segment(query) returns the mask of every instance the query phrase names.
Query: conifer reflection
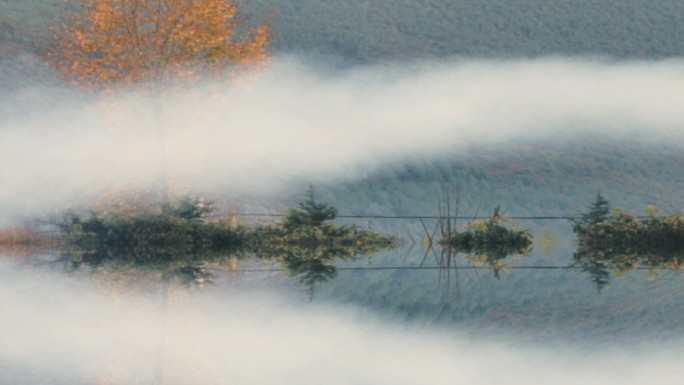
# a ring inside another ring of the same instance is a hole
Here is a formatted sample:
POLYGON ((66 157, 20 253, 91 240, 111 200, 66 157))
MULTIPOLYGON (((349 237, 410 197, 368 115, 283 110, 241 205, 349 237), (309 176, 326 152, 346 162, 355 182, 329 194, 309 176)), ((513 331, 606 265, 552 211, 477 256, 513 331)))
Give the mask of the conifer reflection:
POLYGON ((637 269, 658 270, 681 270, 684 259, 684 218, 681 214, 666 216, 659 215, 658 210, 653 207, 648 208, 646 217, 638 217, 621 209, 610 210, 610 204, 600 193, 586 212, 575 220, 573 229, 577 236, 578 244, 572 264, 588 274, 599 290, 609 283, 611 275, 618 276, 637 269))

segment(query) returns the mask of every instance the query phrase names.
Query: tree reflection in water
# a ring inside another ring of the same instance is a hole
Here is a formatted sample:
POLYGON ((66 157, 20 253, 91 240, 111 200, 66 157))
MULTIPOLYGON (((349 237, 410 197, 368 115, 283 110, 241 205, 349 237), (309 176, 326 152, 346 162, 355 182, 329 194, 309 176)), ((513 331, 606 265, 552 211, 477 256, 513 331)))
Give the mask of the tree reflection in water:
POLYGON ((215 276, 211 268, 228 264, 232 261, 253 258, 278 262, 312 293, 316 283, 326 281, 336 276, 337 271, 333 264, 339 260, 353 260, 361 255, 370 255, 392 247, 396 243, 393 237, 354 226, 338 226, 333 222, 338 212, 333 206, 316 201, 312 187, 296 208, 289 209, 282 222, 255 227, 235 226, 222 221, 209 222, 202 219, 208 212, 204 201, 183 199, 175 206, 168 206, 159 211, 128 214, 94 214, 84 219, 72 213, 66 214, 65 235, 67 250, 65 260, 70 270, 76 270, 85 265, 100 272, 119 272, 129 270, 147 271, 165 281, 176 281, 185 286, 201 287, 212 282, 215 276))
POLYGON ((467 260, 475 266, 489 266, 497 278, 501 270, 508 266, 504 261, 507 257, 525 255, 529 255, 532 249, 532 235, 528 230, 506 227, 511 218, 501 215, 499 207, 496 207, 490 217, 486 220, 475 220, 468 224, 462 232, 451 230, 453 226, 448 226, 450 233, 443 234, 440 244, 452 255, 464 254, 467 260))
POLYGON ((589 275, 599 291, 609 283, 611 275, 618 276, 639 269, 644 269, 654 272, 660 270, 668 270, 681 271, 684 258, 684 216, 680 214, 668 216, 659 216, 656 207, 647 209, 648 216, 643 219, 620 209, 610 210, 609 202, 598 193, 597 198, 588 211, 575 220, 573 230, 577 234, 578 245, 571 266, 576 266, 589 275))

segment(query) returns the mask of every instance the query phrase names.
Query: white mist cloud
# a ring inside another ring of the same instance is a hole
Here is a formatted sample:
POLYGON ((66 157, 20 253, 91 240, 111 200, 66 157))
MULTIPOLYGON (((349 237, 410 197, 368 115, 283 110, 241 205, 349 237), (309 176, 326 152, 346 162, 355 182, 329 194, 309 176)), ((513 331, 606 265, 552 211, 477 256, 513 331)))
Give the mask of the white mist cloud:
MULTIPOLYGON (((263 188, 272 191, 293 179, 348 177, 408 157, 448 154, 470 144, 548 138, 593 132, 615 135, 648 135, 673 142, 683 139, 684 111, 679 104, 684 94, 684 61, 619 62, 555 59, 512 61, 456 61, 411 66, 393 65, 355 69, 333 75, 317 73, 311 68, 280 58, 272 69, 254 82, 238 86, 207 84, 164 97, 163 134, 158 129, 151 101, 142 92, 90 100, 60 90, 37 87, 5 100, 0 118, 0 223, 15 215, 72 204, 115 188, 157 188, 165 167, 172 181, 190 191, 254 192, 263 188)), ((0 384, 38 383, 55 384, 101 383, 122 384, 150 383, 179 384, 469 384, 672 384, 684 375, 679 359, 681 348, 616 346, 612 350, 584 351, 573 348, 511 345, 447 332, 385 323, 353 308, 333 311, 327 307, 287 301, 271 293, 213 292, 174 297, 163 307, 163 298, 155 295, 116 295, 90 283, 12 267, 0 261, 0 384)))
POLYGON ((164 98, 162 119, 156 121, 152 101, 143 93, 130 93, 88 101, 62 90, 30 88, 5 103, 6 119, 0 120, 0 181, 0 217, 34 208, 63 207, 70 197, 94 196, 113 188, 156 188, 164 168, 173 184, 190 191, 220 191, 249 193, 274 189, 293 179, 313 180, 317 178, 348 177, 406 157, 450 154, 469 144, 562 137, 580 132, 628 136, 635 133, 678 142, 684 125, 684 110, 679 105, 684 93, 684 63, 680 60, 653 62, 612 62, 596 60, 547 59, 499 61, 447 61, 435 64, 377 66, 326 74, 281 57, 267 73, 252 82, 229 86, 219 82, 177 92, 164 98), (160 120, 164 124, 163 134, 157 129, 160 120))
POLYGON ((534 384, 632 385, 648 383, 654 385, 677 383, 684 372, 679 360, 682 348, 624 346, 617 341, 613 348, 585 350, 560 346, 542 347, 510 342, 495 342, 484 335, 467 337, 444 330, 395 324, 373 318, 353 307, 333 308, 284 298, 264 290, 249 293, 241 289, 214 289, 191 293, 176 288, 167 294, 114 292, 88 281, 54 275, 24 267, 18 269, 0 260, 0 301, 3 305, 0 320, 0 383, 5 384, 159 384, 274 384, 291 385, 367 384, 430 385, 443 383, 473 385, 516 384, 534 384))

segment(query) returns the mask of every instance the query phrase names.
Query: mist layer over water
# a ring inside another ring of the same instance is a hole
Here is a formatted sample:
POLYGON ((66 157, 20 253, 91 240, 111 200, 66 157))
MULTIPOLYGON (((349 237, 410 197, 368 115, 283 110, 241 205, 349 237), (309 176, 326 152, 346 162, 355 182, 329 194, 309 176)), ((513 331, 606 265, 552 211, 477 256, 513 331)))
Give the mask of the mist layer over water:
POLYGON ((678 360, 681 348, 622 346, 619 342, 611 349, 582 351, 561 346, 530 346, 520 343, 494 342, 486 336, 464 336, 457 333, 385 322, 353 307, 332 308, 284 298, 267 290, 246 291, 237 289, 217 288, 201 292, 190 292, 179 289, 160 290, 157 286, 135 293, 112 289, 111 282, 69 278, 24 266, 16 267, 3 260, 0 264, 0 301, 3 305, 3 315, 0 319, 0 384, 84 384, 97 383, 120 384, 156 383, 173 384, 270 384, 423 384, 448 383, 477 385, 546 383, 551 384, 675 384, 684 372, 678 360))
POLYGON ((0 196, 0 214, 5 220, 13 214, 26 214, 31 208, 61 207, 110 189, 158 189, 162 173, 177 191, 249 192, 275 190, 288 181, 355 177, 382 165, 415 156, 434 156, 452 153, 469 144, 562 137, 581 134, 628 136, 641 135, 672 141, 681 139, 684 115, 679 103, 684 93, 684 79, 681 61, 611 63, 606 61, 551 59, 524 61, 456 61, 411 66, 393 65, 355 69, 326 75, 288 58, 281 58, 258 79, 230 85, 217 81, 153 98, 143 91, 101 96, 95 99, 63 90, 37 87, 23 90, 7 100, 0 129, 4 137, 0 145, 0 179, 4 184, 0 196))
POLYGON ((684 90, 681 62, 621 63, 561 60, 494 62, 459 62, 407 67, 393 66, 358 69, 332 76, 313 75, 312 69, 283 59, 256 81, 237 86, 214 84, 176 91, 154 101, 143 92, 103 97, 93 101, 67 96, 65 91, 36 88, 33 97, 9 102, 17 105, 0 127, 4 137, 0 147, 0 177, 4 186, 0 201, 23 207, 63 202, 68 196, 119 187, 149 187, 159 183, 161 169, 168 169, 177 188, 204 190, 218 188, 248 191, 274 187, 296 176, 308 180, 320 175, 350 177, 369 169, 410 156, 449 153, 469 144, 593 132, 617 135, 645 132, 668 139, 678 139, 684 116, 678 104, 684 90), (161 105, 162 112, 155 114, 155 102, 161 105))
MULTIPOLYGON (((384 165, 413 157, 447 155, 469 145, 586 135, 643 136, 672 142, 682 140, 684 81, 682 61, 613 63, 604 61, 552 59, 525 61, 458 61, 409 66, 394 65, 357 69, 329 75, 281 57, 269 71, 254 81, 232 86, 220 82, 179 90, 154 101, 144 91, 93 98, 61 90, 36 87, 7 98, 0 122, 0 182, 0 222, 94 200, 114 189, 160 190, 161 173, 167 173, 174 191, 215 194, 272 193, 294 181, 359 177, 384 165)), ((202 292, 170 291, 154 286, 137 293, 115 290, 106 284, 49 273, 0 261, 0 384, 90 384, 95 383, 242 384, 431 384, 440 383, 487 384, 675 384, 684 372, 678 360, 682 348, 659 345, 634 347, 616 342, 614 347, 588 350, 558 346, 534 346, 516 342, 496 342, 484 336, 389 323, 355 307, 336 308, 285 299, 273 290, 246 291, 233 288, 218 288, 202 292)))

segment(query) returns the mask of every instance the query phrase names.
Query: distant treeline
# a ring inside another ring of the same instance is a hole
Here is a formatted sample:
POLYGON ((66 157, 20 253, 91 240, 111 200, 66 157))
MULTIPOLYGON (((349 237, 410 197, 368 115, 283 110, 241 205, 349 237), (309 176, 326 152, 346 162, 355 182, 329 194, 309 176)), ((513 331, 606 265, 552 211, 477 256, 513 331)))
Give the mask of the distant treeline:
POLYGON ((275 47, 278 51, 329 54, 342 57, 355 62, 370 62, 376 60, 424 57, 463 56, 494 57, 556 55, 603 55, 622 58, 660 58, 684 55, 684 3, 676 0, 593 0, 413 0, 391 1, 356 0, 345 1, 327 0, 305 0, 293 1, 253 0, 244 2, 254 16, 261 17, 271 11, 276 15, 275 30, 275 47))
MULTIPOLYGON (((449 190, 452 199, 458 198, 458 216, 485 216, 497 205, 512 216, 566 216, 583 212, 599 190, 618 206, 641 215, 647 205, 658 204, 667 214, 682 209, 684 181, 681 170, 684 165, 684 155, 678 145, 597 136, 590 138, 544 140, 475 147, 452 154, 440 160, 415 160, 392 166, 349 183, 338 183, 327 186, 319 185, 319 191, 325 199, 338 207, 346 208, 340 215, 438 215, 437 199, 444 201, 445 190, 449 190)), ((390 221, 379 221, 378 225, 391 225, 390 221)))
MULTIPOLYGON (((415 60, 450 57, 507 58, 551 56, 604 56, 622 59, 658 59, 684 56, 684 3, 674 0, 623 0, 618 2, 606 0, 587 1, 581 0, 416 0, 389 1, 353 0, 349 1, 319 0, 279 1, 273 0, 248 0, 241 3, 246 19, 257 22, 273 17, 273 40, 271 48, 274 53, 302 55, 332 66, 342 66, 404 60, 415 60)), ((60 0, 0 0, 0 92, 34 83, 50 84, 56 81, 37 57, 49 37, 48 23, 66 4, 60 0)))
MULTIPOLYGON (((354 63, 407 58, 457 56, 494 57, 554 55, 604 55, 622 58, 660 58, 684 55, 684 3, 676 0, 594 0, 412 0, 390 1, 354 0, 346 1, 318 0, 278 1, 274 0, 248 0, 241 3, 247 17, 256 21, 275 15, 274 30, 275 34, 274 49, 281 52, 337 56, 354 63)), ((0 0, 0 55, 10 53, 9 46, 15 44, 32 49, 37 37, 46 31, 46 20, 64 6, 61 0, 0 0)))

